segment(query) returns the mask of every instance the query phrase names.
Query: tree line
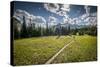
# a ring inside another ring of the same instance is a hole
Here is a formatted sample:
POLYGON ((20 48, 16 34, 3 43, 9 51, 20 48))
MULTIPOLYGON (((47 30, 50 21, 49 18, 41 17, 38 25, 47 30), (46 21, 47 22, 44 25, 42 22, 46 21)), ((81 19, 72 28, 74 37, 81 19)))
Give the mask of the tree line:
POLYGON ((97 35, 97 26, 85 26, 81 28, 77 28, 77 27, 73 29, 72 29, 70 25, 65 26, 61 26, 60 29, 55 26, 48 27, 48 26, 47 24, 46 28, 39 26, 40 27, 35 27, 35 24, 34 23, 30 23, 28 27, 27 28, 27 24, 25 20, 25 18, 23 15, 23 23, 22 23, 18 20, 16 18, 12 17, 13 29, 13 31, 14 39, 25 38, 33 37, 48 36, 55 36, 60 34, 61 35, 86 35, 84 34, 95 36, 97 35))

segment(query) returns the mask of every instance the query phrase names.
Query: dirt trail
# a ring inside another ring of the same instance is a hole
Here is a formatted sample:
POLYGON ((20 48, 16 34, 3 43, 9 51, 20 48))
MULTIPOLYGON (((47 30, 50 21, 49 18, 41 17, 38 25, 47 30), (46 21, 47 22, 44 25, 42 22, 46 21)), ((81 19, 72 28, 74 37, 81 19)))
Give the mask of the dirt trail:
POLYGON ((75 41, 73 40, 68 43, 62 48, 53 56, 44 64, 50 64, 61 52, 68 46, 73 42, 75 41))

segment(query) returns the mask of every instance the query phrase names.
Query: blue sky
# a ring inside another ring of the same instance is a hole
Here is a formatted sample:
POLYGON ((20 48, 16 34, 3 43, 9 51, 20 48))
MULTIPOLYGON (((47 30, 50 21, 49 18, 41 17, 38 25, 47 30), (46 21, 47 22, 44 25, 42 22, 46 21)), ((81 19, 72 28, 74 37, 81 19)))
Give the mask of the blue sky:
POLYGON ((58 18, 58 19, 62 19, 63 18, 58 15, 53 13, 52 13, 48 11, 43 7, 43 3, 39 3, 27 2, 20 2, 16 1, 18 2, 13 2, 15 3, 14 6, 14 11, 16 11, 18 9, 24 10, 30 13, 31 14, 37 15, 38 16, 42 16, 46 19, 48 19, 49 16, 52 15, 58 18))
MULTIPOLYGON (((55 13, 55 9, 54 11, 44 8, 44 3, 40 3, 28 2, 15 1, 14 4, 14 12, 19 9, 22 10, 23 10, 27 12, 36 16, 42 16, 47 22, 49 17, 49 16, 53 16, 53 17, 57 18, 57 22, 63 22, 63 18, 66 16, 62 16, 56 13, 57 12, 57 9, 55 13)), ((65 15, 68 15, 71 19, 79 17, 85 14, 86 14, 86 9, 84 7, 86 6, 82 5, 69 5, 71 6, 67 8, 71 10, 69 11, 63 11, 67 14, 65 15)), ((97 13, 97 7, 95 6, 88 6, 89 9, 90 7, 90 13, 97 13)), ((60 3, 59 5, 61 5, 60 3)))

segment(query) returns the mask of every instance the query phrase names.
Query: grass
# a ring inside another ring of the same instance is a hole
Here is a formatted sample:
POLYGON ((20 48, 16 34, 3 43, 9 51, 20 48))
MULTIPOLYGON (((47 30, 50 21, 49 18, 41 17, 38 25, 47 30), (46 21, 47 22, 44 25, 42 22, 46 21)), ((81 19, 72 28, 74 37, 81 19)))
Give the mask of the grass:
MULTIPOLYGON (((24 39, 14 40, 14 52, 13 50, 14 54, 13 52, 14 60, 14 65, 23 65, 38 64, 43 64, 48 60, 63 47, 67 43, 72 40, 70 37, 66 36, 67 37, 63 36, 62 36, 58 39, 56 39, 56 36, 51 36, 47 37, 38 37, 28 38, 24 39)), ((88 36, 86 35, 84 36, 76 36, 75 39, 77 41, 75 41, 66 48, 65 47, 64 51, 59 54, 52 62, 53 63, 61 63, 72 62, 87 61, 92 61, 97 60, 97 41, 96 43, 97 39, 96 41, 97 38, 92 36, 88 36)))
POLYGON ((32 38, 22 39, 18 40, 14 40, 14 54, 13 52, 14 56, 14 65, 22 65, 37 64, 43 64, 49 59, 57 52, 62 48, 65 44, 66 43, 70 41, 70 38, 68 37, 62 36, 61 38, 57 39, 56 40, 56 36, 51 36, 47 37, 40 37, 34 38, 36 37, 32 38))
POLYGON ((75 41, 70 45, 60 54, 56 57, 52 63, 60 63, 73 62, 78 62, 91 61, 96 61, 97 59, 97 38, 92 36, 86 36, 88 35, 84 36, 77 36, 75 37, 75 41))

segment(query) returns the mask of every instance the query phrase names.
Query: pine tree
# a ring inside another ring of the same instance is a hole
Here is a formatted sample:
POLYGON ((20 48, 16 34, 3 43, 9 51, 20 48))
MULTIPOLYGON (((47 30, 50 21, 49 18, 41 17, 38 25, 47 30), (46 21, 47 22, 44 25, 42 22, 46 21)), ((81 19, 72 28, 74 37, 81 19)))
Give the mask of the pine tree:
POLYGON ((22 29, 21 35, 23 39, 24 38, 28 37, 28 34, 26 25, 25 16, 23 16, 23 20, 22 29))

